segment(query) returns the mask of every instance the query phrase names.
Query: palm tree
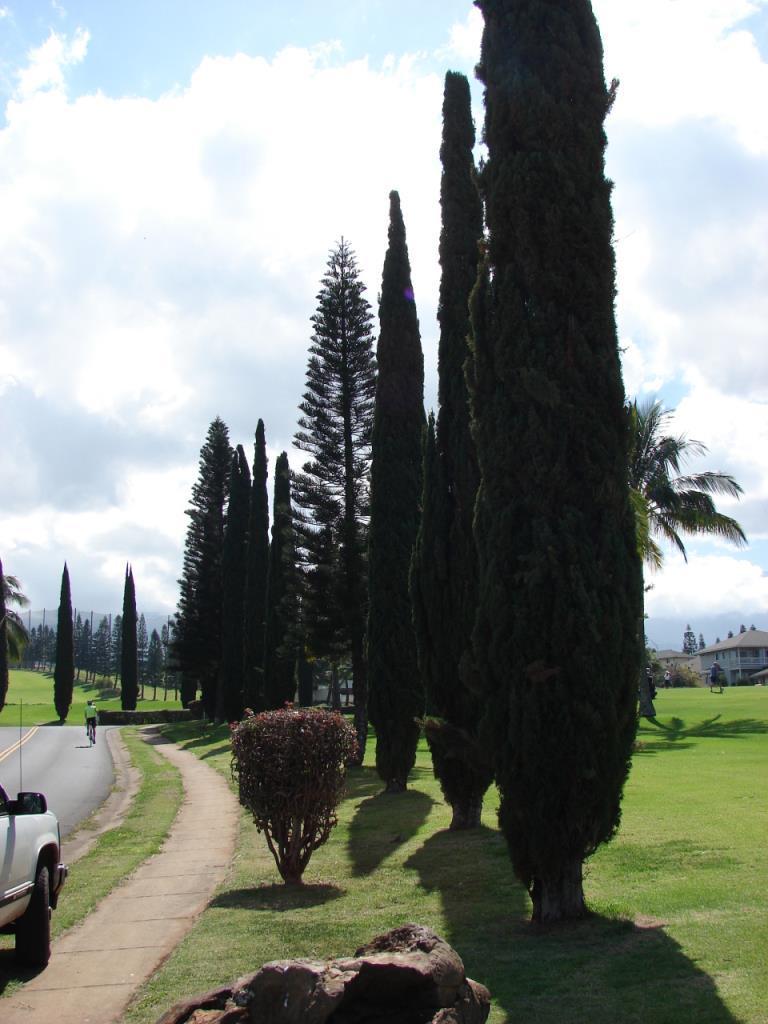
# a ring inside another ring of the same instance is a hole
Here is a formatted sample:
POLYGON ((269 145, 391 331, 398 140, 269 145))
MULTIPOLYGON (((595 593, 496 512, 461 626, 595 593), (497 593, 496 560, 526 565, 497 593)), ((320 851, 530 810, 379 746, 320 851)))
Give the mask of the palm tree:
POLYGON ((663 552, 653 537, 663 538, 676 547, 687 561, 687 553, 680 534, 718 536, 739 546, 748 543, 743 529, 736 520, 717 511, 712 495, 723 494, 738 498, 744 491, 730 475, 716 472, 682 475, 681 467, 688 458, 708 453, 704 443, 686 437, 665 435, 663 431, 674 410, 666 410, 660 401, 655 399, 639 405, 636 400, 628 405, 631 427, 630 484, 637 523, 638 548, 645 563, 653 569, 661 568, 663 552))
POLYGON ((2 579, 5 613, 6 635, 9 659, 13 662, 20 659, 29 637, 27 630, 20 616, 8 606, 14 604, 21 608, 29 605, 29 600, 21 591, 18 578, 11 575, 0 574, 2 579))

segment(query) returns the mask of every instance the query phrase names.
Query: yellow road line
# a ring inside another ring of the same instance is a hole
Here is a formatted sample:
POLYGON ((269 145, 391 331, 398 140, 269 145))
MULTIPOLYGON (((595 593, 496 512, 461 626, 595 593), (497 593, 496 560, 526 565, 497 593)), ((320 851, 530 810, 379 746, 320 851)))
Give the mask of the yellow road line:
POLYGON ((34 726, 24 735, 11 746, 0 752, 0 763, 4 760, 20 749, 21 746, 23 745, 35 735, 39 728, 38 726, 34 726))

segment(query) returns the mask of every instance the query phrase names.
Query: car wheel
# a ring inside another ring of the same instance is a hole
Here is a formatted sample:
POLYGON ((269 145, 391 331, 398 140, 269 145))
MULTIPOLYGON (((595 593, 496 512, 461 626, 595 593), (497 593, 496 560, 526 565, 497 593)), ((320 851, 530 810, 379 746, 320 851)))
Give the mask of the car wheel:
POLYGON ((17 959, 26 965, 42 967, 46 966, 50 958, 50 923, 51 913, 49 891, 49 873, 47 867, 39 866, 31 899, 27 909, 17 923, 15 948, 17 959))

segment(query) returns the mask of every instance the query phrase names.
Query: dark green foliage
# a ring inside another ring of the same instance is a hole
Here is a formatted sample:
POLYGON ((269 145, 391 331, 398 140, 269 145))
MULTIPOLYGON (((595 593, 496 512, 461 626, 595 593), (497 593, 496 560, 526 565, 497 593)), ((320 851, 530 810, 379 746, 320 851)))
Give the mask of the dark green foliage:
POLYGON ((369 534, 369 599, 368 644, 370 691, 369 713, 377 734, 376 763, 378 772, 390 792, 404 791, 414 761, 419 729, 415 721, 424 713, 424 691, 418 668, 409 589, 409 570, 418 528, 421 493, 421 443, 425 420, 423 406, 423 359, 404 226, 397 192, 390 192, 389 244, 384 263, 380 308, 380 332, 377 349, 378 372, 372 440, 371 495, 371 518, 369 534))
POLYGON ((66 720, 72 700, 74 681, 74 649, 73 616, 70 581, 67 564, 65 563, 62 575, 57 623, 54 680, 54 706, 61 722, 66 720))
POLYGON ((317 709, 281 709, 247 718, 232 730, 232 775, 237 780, 240 803, 252 814, 258 831, 263 833, 285 884, 299 884, 313 851, 326 842, 337 821, 335 810, 343 795, 347 764, 357 756, 355 733, 339 714, 317 709))
POLYGON ((246 551, 251 491, 251 478, 247 460, 242 446, 238 445, 233 455, 229 487, 229 502, 224 541, 222 564, 223 581, 222 592, 222 647, 217 712, 217 718, 229 721, 239 720, 244 706, 243 690, 244 684, 244 611, 247 562, 246 551))
POLYGON ((5 581, 1 559, 0 561, 0 712, 5 705, 9 682, 9 674, 7 628, 7 614, 5 596, 5 581))
POLYGON ((421 523, 412 572, 412 596, 420 666, 426 689, 430 717, 426 731, 435 771, 447 800, 455 810, 452 828, 479 826, 482 798, 493 777, 489 758, 477 738, 482 705, 470 687, 475 660, 470 646, 477 604, 477 566, 472 524, 479 473, 470 429, 468 393, 464 368, 468 356, 469 296, 476 280, 479 246, 482 233, 482 206, 476 183, 473 155, 474 137, 468 81, 463 75, 451 71, 446 75, 443 109, 440 264, 442 269, 438 317, 440 324, 439 365, 439 412, 436 426, 431 422, 426 439, 421 523))
POLYGON ((272 532, 269 557, 266 597, 265 653, 264 668, 264 688, 265 702, 268 709, 277 709, 294 700, 296 687, 295 676, 296 657, 295 640, 295 625, 297 620, 295 551, 291 502, 290 472, 287 454, 283 451, 276 461, 275 472, 272 532))
POLYGON ((136 710, 138 695, 138 661, 137 638, 137 617, 135 587, 131 566, 127 566, 126 571, 123 602, 121 644, 121 709, 131 711, 136 710))
POLYGON ((309 592, 303 614, 309 647, 314 655, 336 661, 343 657, 351 659, 357 739, 362 757, 367 734, 367 667, 364 654, 367 590, 367 526, 369 511, 369 478, 375 378, 370 308, 351 247, 343 238, 331 252, 319 294, 317 311, 312 318, 313 331, 296 446, 311 456, 293 482, 299 549, 309 584, 319 585, 324 598, 309 592), (321 622, 312 621, 319 614, 321 622))
POLYGON ((255 436, 253 470, 247 540, 247 563, 244 620, 244 704, 255 710, 264 709, 263 681, 264 640, 266 592, 269 551, 269 515, 267 486, 268 462, 266 453, 265 430, 263 421, 259 418, 255 436))
POLYGON ((222 593, 222 562, 224 527, 232 452, 227 426, 217 417, 210 425, 200 456, 198 479, 193 487, 190 508, 186 510, 190 519, 186 539, 173 651, 175 665, 182 675, 181 696, 184 706, 194 699, 200 687, 205 711, 209 718, 215 717, 219 666, 221 657, 222 593))
POLYGON ((628 484, 628 433, 614 317, 614 263, 609 183, 604 176, 604 119, 613 99, 603 77, 601 42, 589 0, 479 0, 485 21, 479 76, 485 84, 487 161, 481 177, 489 234, 487 254, 472 300, 474 362, 471 379, 473 426, 481 473, 475 528, 479 558, 479 610, 474 643, 501 799, 500 820, 516 874, 532 891, 534 920, 554 920, 583 914, 582 863, 617 827, 636 725, 636 694, 642 654, 642 582, 628 484))

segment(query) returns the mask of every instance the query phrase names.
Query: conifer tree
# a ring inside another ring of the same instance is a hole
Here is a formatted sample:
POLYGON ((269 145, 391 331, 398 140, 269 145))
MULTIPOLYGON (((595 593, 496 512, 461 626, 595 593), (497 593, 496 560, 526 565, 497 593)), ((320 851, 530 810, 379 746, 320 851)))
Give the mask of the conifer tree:
POLYGON ((422 484, 421 447, 425 419, 423 405, 423 358, 405 232, 398 193, 390 192, 389 243, 384 263, 380 307, 380 331, 377 348, 377 379, 372 440, 368 644, 370 695, 370 716, 377 734, 376 768, 388 792, 402 792, 406 787, 408 774, 414 763, 419 730, 415 720, 424 712, 424 690, 418 667, 409 588, 409 572, 418 526, 422 484))
POLYGON ((72 701, 74 681, 74 649, 73 616, 69 571, 65 562, 62 574, 57 622, 54 679, 54 704, 59 719, 62 723, 66 720, 72 701))
MULTIPOLYGON (((351 660, 356 730, 360 759, 364 753, 367 734, 367 668, 364 650, 367 591, 367 528, 369 512, 369 478, 375 377, 370 305, 365 298, 353 250, 343 237, 331 252, 319 294, 317 311, 312 318, 313 330, 296 446, 311 456, 294 479, 294 500, 299 548, 304 568, 330 574, 325 581, 332 602, 320 610, 326 627, 331 606, 337 614, 334 630, 335 657, 346 656, 351 660), (336 547, 336 559, 322 561, 330 546, 336 547)), ((311 612, 307 608, 303 617, 308 629, 312 631, 311 612)), ((331 650, 314 650, 315 655, 331 655, 331 650)))
POLYGON ((174 658, 182 677, 182 702, 185 706, 195 698, 198 688, 202 691, 203 704, 208 718, 215 718, 219 668, 221 656, 222 594, 222 563, 224 528, 232 450, 226 425, 217 417, 210 425, 200 456, 198 479, 193 487, 190 508, 186 510, 190 519, 186 540, 174 643, 174 658))
POLYGON ((282 452, 275 463, 273 516, 266 594, 264 684, 266 709, 277 709, 294 700, 296 685, 295 677, 296 657, 295 641, 296 611, 296 575, 289 463, 286 451, 282 452))
POLYGON ((474 661, 470 645, 477 603, 476 560, 472 522, 479 475, 469 419, 469 401, 464 369, 468 355, 469 297, 477 275, 478 249, 483 230, 482 205, 476 183, 473 150, 475 139, 468 80, 460 73, 448 72, 445 81, 443 113, 440 262, 442 270, 438 314, 440 333, 438 362, 439 408, 437 424, 431 423, 426 435, 422 514, 412 573, 412 596, 420 666, 427 693, 426 735, 431 751, 434 771, 453 810, 452 829, 479 826, 483 796, 492 779, 492 766, 477 731, 483 706, 471 688, 474 661))
POLYGON ((589 0, 478 0, 485 19, 479 75, 485 86, 487 162, 480 177, 489 237, 471 308, 473 326, 472 415, 481 476, 475 522, 479 561, 479 606, 474 638, 479 680, 486 686, 487 730, 501 796, 499 818, 515 872, 532 895, 534 921, 554 921, 584 915, 582 862, 615 833, 636 727, 636 695, 642 655, 642 581, 628 483, 628 432, 614 315, 615 276, 610 188, 604 173, 604 120, 613 98, 603 76, 601 41, 589 0))
POLYGON ((266 453, 265 430, 263 421, 259 418, 255 435, 253 470, 247 538, 244 625, 244 704, 256 711, 264 710, 263 673, 266 590, 269 555, 269 515, 267 486, 268 462, 266 453))
POLYGON ((5 705, 9 682, 9 669, 7 627, 7 613, 5 597, 5 581, 3 571, 2 562, 0 559, 0 712, 5 705))
POLYGON ((244 625, 245 585, 247 565, 246 551, 251 489, 251 476, 244 450, 239 444, 233 454, 229 488, 229 504, 225 531, 222 564, 223 581, 222 588, 222 649, 217 710, 217 719, 236 722, 242 717, 244 673, 244 625))
POLYGON ((138 692, 137 616, 135 586, 131 567, 127 565, 126 570, 123 601, 121 647, 121 710, 136 711, 138 692))
POLYGON ((698 649, 695 633, 691 628, 690 624, 687 625, 683 635, 683 653, 689 654, 691 656, 695 655, 698 649))

